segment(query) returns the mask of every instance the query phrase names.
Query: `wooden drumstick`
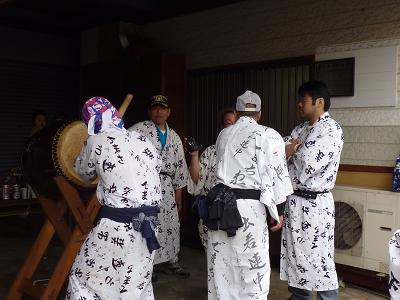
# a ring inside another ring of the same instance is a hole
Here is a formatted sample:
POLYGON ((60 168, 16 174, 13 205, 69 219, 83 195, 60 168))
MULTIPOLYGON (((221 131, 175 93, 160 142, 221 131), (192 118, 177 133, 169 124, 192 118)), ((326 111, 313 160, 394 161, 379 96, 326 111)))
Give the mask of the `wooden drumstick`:
POLYGON ((118 111, 119 111, 120 117, 122 118, 131 102, 133 98, 133 95, 129 93, 128 93, 125 98, 118 111))

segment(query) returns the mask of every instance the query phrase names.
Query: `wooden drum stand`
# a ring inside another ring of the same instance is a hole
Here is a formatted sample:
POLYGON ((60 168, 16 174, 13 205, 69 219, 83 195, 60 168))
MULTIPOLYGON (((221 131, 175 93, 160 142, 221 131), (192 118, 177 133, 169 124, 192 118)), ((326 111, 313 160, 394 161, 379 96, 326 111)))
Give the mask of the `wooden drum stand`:
POLYGON ((60 292, 67 277, 78 252, 87 235, 93 226, 94 221, 101 206, 98 201, 95 192, 91 197, 86 208, 83 204, 76 189, 62 176, 58 176, 53 178, 61 193, 63 199, 51 199, 45 196, 39 194, 38 197, 40 203, 46 216, 46 219, 35 241, 12 286, 7 295, 6 300, 14 300, 21 299, 24 293, 34 298, 44 300, 56 299, 60 292), (35 283, 32 278, 40 263, 55 233, 57 233, 65 248, 47 284, 39 283, 35 283), (63 215, 69 208, 76 223, 75 228, 71 231, 63 215))

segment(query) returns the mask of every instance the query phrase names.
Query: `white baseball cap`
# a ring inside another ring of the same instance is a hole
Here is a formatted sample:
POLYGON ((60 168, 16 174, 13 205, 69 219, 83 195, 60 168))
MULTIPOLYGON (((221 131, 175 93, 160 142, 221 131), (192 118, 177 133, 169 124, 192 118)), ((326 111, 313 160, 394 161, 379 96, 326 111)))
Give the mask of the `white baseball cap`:
POLYGON ((255 93, 251 91, 247 90, 244 94, 240 95, 237 99, 236 106, 236 110, 239 111, 250 111, 259 112, 261 109, 261 100, 259 96, 255 93), (251 104, 251 106, 256 106, 254 107, 247 107, 246 108, 247 104, 251 104))

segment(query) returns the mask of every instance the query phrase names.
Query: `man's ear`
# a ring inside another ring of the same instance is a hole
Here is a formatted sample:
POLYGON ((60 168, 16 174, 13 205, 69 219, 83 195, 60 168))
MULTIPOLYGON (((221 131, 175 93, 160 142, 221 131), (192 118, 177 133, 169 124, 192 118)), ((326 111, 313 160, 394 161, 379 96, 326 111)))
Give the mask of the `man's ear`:
POLYGON ((321 97, 317 99, 318 105, 320 107, 323 109, 324 109, 324 105, 325 103, 324 99, 321 97))
POLYGON ((256 119, 257 123, 261 118, 261 109, 258 113, 257 111, 256 119))

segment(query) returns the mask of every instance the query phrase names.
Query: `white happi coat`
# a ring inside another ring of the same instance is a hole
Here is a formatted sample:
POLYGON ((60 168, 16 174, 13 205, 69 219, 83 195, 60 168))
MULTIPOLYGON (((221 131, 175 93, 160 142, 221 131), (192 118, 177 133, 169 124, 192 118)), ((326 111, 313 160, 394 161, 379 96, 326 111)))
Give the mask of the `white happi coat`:
MULTIPOLYGON (((289 286, 312 291, 322 291, 338 289, 338 283, 334 260, 334 247, 335 209, 333 195, 329 193, 319 194, 315 200, 307 199, 293 195, 289 196, 285 208, 285 220, 282 233, 280 272, 281 279, 288 281, 289 286)), ((288 161, 288 167, 294 190, 305 190, 317 192, 330 191, 334 186, 339 165, 340 157, 343 145, 343 137, 342 130, 338 123, 331 118, 327 111, 312 125, 306 122, 296 127, 290 137, 285 138, 289 143, 289 139, 297 139, 300 145, 297 151, 288 161)))
POLYGON ((215 145, 211 145, 205 149, 201 155, 199 160, 200 166, 200 170, 198 182, 194 183, 190 176, 188 177, 187 186, 188 192, 193 195, 207 195, 210 190, 215 186, 217 181, 215 173, 216 165, 216 152, 215 145))
POLYGON ((389 255, 390 259, 389 264, 389 292, 392 300, 400 300, 400 230, 397 230, 392 237, 389 242, 389 255))
POLYGON ((161 224, 157 238, 160 244, 161 248, 157 250, 153 264, 157 264, 169 261, 176 261, 180 248, 180 223, 175 198, 175 190, 185 187, 187 180, 187 167, 181 140, 175 131, 167 126, 167 137, 164 149, 162 148, 155 124, 151 121, 144 121, 136 124, 129 128, 130 132, 133 130, 145 135, 153 144, 161 157, 161 169, 162 175, 160 175, 162 192, 162 200, 160 204, 160 208, 161 212, 159 216, 161 224))
MULTIPOLYGON (((149 253, 146 242, 141 233, 134 230, 131 223, 122 224, 103 217, 90 232, 81 247, 70 272, 69 283, 66 299, 154 299, 151 277, 155 252, 149 253)), ((161 200, 161 191, 159 175, 160 163, 156 149, 144 136, 134 132, 130 133, 124 129, 108 128, 101 133, 89 137, 75 163, 75 168, 84 180, 93 179, 97 174, 100 178, 97 188, 97 196, 100 203, 109 207, 124 208, 133 208, 143 206, 158 206, 161 200)))
POLYGON ((268 228, 266 207, 273 217, 278 218, 276 205, 285 201, 287 196, 292 193, 292 189, 286 164, 284 140, 275 130, 257 124, 254 119, 247 117, 241 117, 235 124, 221 131, 216 144, 217 160, 216 173, 217 181, 233 188, 261 190, 260 200, 248 199, 238 199, 237 204, 244 226, 238 229, 234 237, 228 237, 226 232, 221 230, 215 231, 209 230, 207 254, 208 268, 208 299, 232 300, 237 299, 266 299, 269 291, 269 280, 270 274, 268 228))
MULTIPOLYGON (((188 176, 187 189, 190 194, 194 196, 201 195, 207 195, 211 188, 215 186, 216 184, 215 167, 216 169, 216 154, 215 145, 211 145, 203 151, 201 155, 199 160, 200 166, 199 178, 197 183, 194 183, 190 176, 188 176)), ((202 220, 200 219, 198 227, 200 239, 202 243, 204 248, 207 248, 208 232, 208 228, 204 225, 202 220)))

